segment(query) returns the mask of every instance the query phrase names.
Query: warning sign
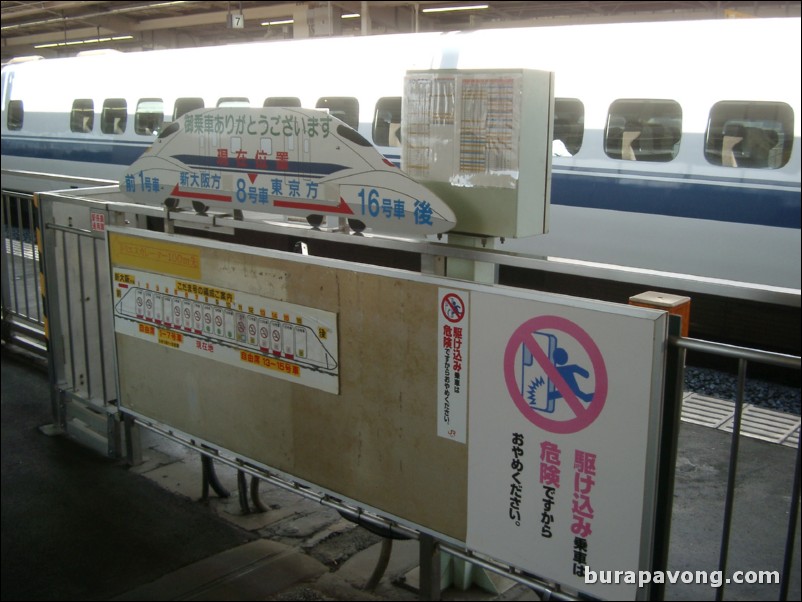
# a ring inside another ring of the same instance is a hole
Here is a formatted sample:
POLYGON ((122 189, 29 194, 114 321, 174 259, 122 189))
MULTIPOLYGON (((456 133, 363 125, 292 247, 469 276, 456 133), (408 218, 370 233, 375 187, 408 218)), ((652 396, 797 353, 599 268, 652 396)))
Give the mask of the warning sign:
POLYGON ((472 292, 468 298, 471 335, 468 461, 468 546, 591 595, 606 599, 635 599, 638 589, 627 584, 596 586, 584 583, 585 570, 648 569, 656 472, 663 344, 666 334, 664 317, 633 308, 542 294, 540 300, 500 291, 494 293, 472 292))
POLYGON ((439 295, 438 330, 437 335, 438 357, 438 393, 437 430, 439 436, 462 443, 466 443, 467 431, 468 365, 468 352, 469 338, 467 292, 440 288, 439 295))

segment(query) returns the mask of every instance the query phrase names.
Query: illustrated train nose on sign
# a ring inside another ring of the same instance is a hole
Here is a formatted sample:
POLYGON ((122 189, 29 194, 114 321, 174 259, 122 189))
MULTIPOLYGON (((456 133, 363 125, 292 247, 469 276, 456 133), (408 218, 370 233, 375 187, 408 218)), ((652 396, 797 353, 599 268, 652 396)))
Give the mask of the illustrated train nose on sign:
POLYGON ((205 216, 208 211, 242 211, 302 217, 313 227, 320 227, 326 217, 346 219, 354 231, 361 232, 367 228, 387 234, 426 236, 447 232, 456 225, 456 217, 452 209, 430 189, 399 169, 355 130, 330 114, 317 110, 283 107, 221 107, 191 111, 163 129, 151 147, 128 168, 120 180, 120 190, 129 199, 139 203, 162 206, 177 210, 191 204, 195 211, 205 216))
POLYGON ((591 425, 600 414, 606 402, 608 387, 607 372, 602 354, 595 342, 581 327, 567 319, 557 316, 542 316, 530 319, 516 329, 506 346, 504 361, 505 380, 509 394, 521 413, 536 426, 551 433, 566 434, 578 432, 591 425))

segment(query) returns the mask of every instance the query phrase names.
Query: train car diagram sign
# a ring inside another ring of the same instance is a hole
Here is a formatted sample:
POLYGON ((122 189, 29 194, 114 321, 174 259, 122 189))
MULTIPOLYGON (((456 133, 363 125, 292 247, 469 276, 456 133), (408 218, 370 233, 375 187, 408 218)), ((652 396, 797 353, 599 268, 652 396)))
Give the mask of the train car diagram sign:
POLYGON ((114 268, 113 275, 115 292, 114 309, 116 332, 121 333, 186 352, 336 394, 339 390, 338 330, 336 314, 186 279, 127 268, 114 268))
POLYGON ((664 314, 639 312, 635 308, 545 295, 537 302, 520 292, 498 293, 472 292, 469 298, 471 344, 468 431, 468 546, 551 580, 604 599, 637 599, 641 594, 635 585, 584 584, 585 570, 648 570, 651 565, 653 523, 666 318, 664 314))

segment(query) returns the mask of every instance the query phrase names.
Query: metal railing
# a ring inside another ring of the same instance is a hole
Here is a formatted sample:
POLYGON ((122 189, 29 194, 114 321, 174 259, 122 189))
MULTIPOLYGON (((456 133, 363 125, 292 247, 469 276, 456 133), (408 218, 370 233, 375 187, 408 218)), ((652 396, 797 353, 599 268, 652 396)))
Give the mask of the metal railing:
MULTIPOLYGON (((43 298, 44 294, 39 253, 40 244, 38 227, 40 218, 34 195, 26 192, 3 190, 0 202, 0 232, 3 238, 2 260, 2 340, 31 353, 43 360, 47 360, 47 323, 43 298)), ((114 184, 106 180, 15 170, 2 169, 2 175, 36 182, 45 189, 60 187, 83 187, 114 184)))
POLYGON ((3 192, 0 210, 0 230, 3 234, 2 257, 2 339, 46 359, 45 323, 40 276, 39 254, 36 240, 37 210, 34 204, 33 195, 3 192))
MULTIPOLYGON (((746 375, 749 362, 765 364, 800 371, 800 357, 740 347, 695 339, 672 336, 669 340, 669 349, 681 356, 688 350, 735 359, 738 363, 737 385, 735 395, 735 411, 730 442, 730 447, 722 533, 719 554, 718 570, 726 574, 731 539, 740 445, 743 410, 745 402, 746 375)), ((787 600, 792 573, 792 562, 796 537, 797 517, 800 505, 800 469, 802 465, 802 445, 797 445, 794 475, 791 485, 787 527, 779 596, 779 600, 787 600)), ((716 600, 722 600, 725 588, 723 583, 716 591, 716 600)))

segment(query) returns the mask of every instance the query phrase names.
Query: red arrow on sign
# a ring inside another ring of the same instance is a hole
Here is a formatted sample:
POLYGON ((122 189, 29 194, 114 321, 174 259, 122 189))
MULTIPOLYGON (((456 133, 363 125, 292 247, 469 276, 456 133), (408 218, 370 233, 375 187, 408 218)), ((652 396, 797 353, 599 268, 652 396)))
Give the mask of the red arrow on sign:
POLYGON ((185 191, 181 191, 178 184, 176 184, 171 194, 177 197, 205 200, 209 200, 223 202, 231 202, 232 200, 230 196, 196 192, 185 191))
POLYGON ((274 206, 284 208, 316 211, 326 213, 353 215, 353 212, 341 196, 339 205, 333 207, 328 205, 321 205, 313 203, 282 200, 274 200, 274 206))

